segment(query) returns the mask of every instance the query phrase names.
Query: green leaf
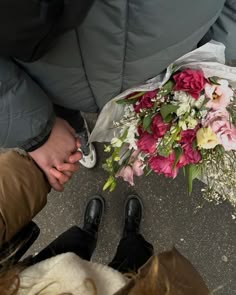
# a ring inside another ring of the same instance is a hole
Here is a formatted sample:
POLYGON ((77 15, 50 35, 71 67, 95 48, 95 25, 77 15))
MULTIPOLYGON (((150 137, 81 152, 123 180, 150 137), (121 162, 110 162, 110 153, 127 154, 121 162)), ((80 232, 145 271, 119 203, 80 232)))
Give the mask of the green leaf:
POLYGON ((183 149, 180 147, 174 149, 175 155, 175 160, 174 164, 173 169, 175 168, 180 158, 183 153, 183 149))
POLYGON ((166 121, 166 120, 170 122, 171 121, 172 117, 171 114, 177 111, 178 107, 177 105, 166 104, 162 104, 160 111, 161 114, 164 121, 166 121), (170 118, 171 116, 171 119, 170 118))
POLYGON ((172 92, 173 89, 175 84, 172 80, 169 80, 168 82, 163 85, 159 93, 160 94, 164 96, 165 96, 172 92))
POLYGON ((144 131, 148 130, 148 129, 150 126, 152 122, 152 115, 147 115, 149 116, 145 116, 143 120, 143 129, 144 131))
POLYGON ((138 100, 136 99, 144 95, 146 92, 140 92, 135 95, 125 99, 131 100, 129 99, 134 99, 138 100))
POLYGON ((109 177, 104 186, 103 187, 103 191, 104 191, 109 188, 111 188, 115 185, 113 184, 116 183, 116 178, 115 180, 114 176, 109 176, 109 177))
POLYGON ((137 100, 135 99, 128 99, 124 98, 126 99, 117 100, 116 103, 119 104, 132 104, 136 103, 137 100))
POLYGON ((114 191, 117 185, 117 183, 115 180, 110 186, 109 192, 110 192, 114 191))
POLYGON ((185 167, 186 177, 187 175, 188 187, 188 191, 190 195, 192 192, 192 188, 193 180, 199 176, 201 175, 201 170, 200 165, 198 165, 190 164, 185 167))
POLYGON ((133 104, 137 102, 138 98, 144 95, 146 93, 144 92, 140 92, 128 98, 121 99, 116 101, 117 104, 133 104))
POLYGON ((165 123, 169 123, 173 120, 173 116, 174 115, 170 114, 166 116, 165 119, 163 119, 165 123))
POLYGON ((212 84, 218 85, 222 85, 216 81, 220 78, 216 76, 213 76, 208 78, 212 84))

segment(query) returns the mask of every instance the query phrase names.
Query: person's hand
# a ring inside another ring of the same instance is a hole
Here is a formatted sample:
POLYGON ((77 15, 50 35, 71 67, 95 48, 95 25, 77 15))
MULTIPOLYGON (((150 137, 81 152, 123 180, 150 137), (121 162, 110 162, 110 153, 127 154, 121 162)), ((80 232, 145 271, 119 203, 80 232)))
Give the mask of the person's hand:
POLYGON ((78 162, 82 157, 81 153, 77 151, 80 146, 79 140, 75 138, 75 130, 65 121, 59 118, 56 118, 56 121, 52 130, 49 138, 46 143, 39 148, 34 151, 29 153, 30 155, 37 164, 44 172, 47 177, 50 184, 56 191, 63 191, 65 183, 72 177, 73 173, 77 171, 79 167, 78 162))

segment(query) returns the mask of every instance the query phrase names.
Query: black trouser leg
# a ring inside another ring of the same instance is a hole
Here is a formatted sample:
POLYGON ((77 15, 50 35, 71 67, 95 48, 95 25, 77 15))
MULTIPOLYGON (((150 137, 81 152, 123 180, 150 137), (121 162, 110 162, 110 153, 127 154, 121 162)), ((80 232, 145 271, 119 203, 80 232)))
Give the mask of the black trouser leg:
POLYGON ((121 239, 116 252, 115 256, 109 266, 123 273, 132 272, 137 271, 140 267, 146 263, 149 258, 153 255, 153 246, 145 240, 141 234, 130 233, 127 237, 121 239))
POLYGON ((44 260, 63 253, 72 252, 76 254, 83 259, 90 260, 96 246, 97 240, 92 234, 83 230, 76 226, 70 227, 70 229, 63 233, 56 239, 38 254, 33 258, 32 264, 34 264, 44 260))
POLYGON ((81 132, 84 126, 84 120, 79 110, 74 110, 62 107, 58 105, 54 105, 54 109, 57 116, 65 120, 74 128, 76 132, 81 132))

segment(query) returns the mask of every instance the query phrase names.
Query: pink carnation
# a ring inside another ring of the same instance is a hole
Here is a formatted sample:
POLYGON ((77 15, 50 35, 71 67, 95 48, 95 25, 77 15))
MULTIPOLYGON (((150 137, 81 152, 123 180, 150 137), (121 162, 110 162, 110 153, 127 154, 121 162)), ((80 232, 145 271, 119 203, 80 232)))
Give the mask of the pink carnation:
POLYGON ((210 127, 217 136, 221 144, 222 144, 226 151, 232 150, 236 150, 236 127, 230 123, 230 119, 229 114, 226 109, 221 109, 211 112, 209 112, 207 116, 205 121, 203 123, 203 127, 210 127))
POLYGON ((146 153, 150 153, 151 154, 155 152, 157 143, 156 139, 152 136, 154 135, 147 133, 149 132, 144 132, 140 137, 140 138, 137 143, 138 148, 142 151, 146 153))
POLYGON ((211 98, 210 99, 206 105, 209 108, 216 110, 220 109, 225 108, 229 105, 231 97, 233 96, 233 90, 230 88, 227 80, 223 80, 219 79, 217 82, 221 85, 214 85, 207 83, 205 86, 205 93, 207 98, 211 98))
POLYGON ((159 114, 155 116, 152 122, 152 129, 154 138, 158 139, 159 138, 163 137, 170 128, 170 124, 164 122, 162 116, 159 114))
POLYGON ((180 143, 185 144, 192 144, 195 139, 196 139, 196 134, 198 127, 194 128, 196 129, 188 129, 181 132, 181 136, 180 143))
POLYGON ((158 155, 154 157, 152 157, 149 161, 150 166, 152 170, 156 172, 158 174, 163 174, 167 177, 175 178, 177 175, 178 171, 178 167, 176 167, 174 168, 175 157, 175 153, 173 152, 172 154, 167 157, 165 157, 158 155))
POLYGON ((152 108, 154 104, 155 103, 151 100, 156 97, 157 93, 157 90, 153 90, 155 91, 152 91, 145 93, 142 97, 140 101, 134 108, 136 113, 139 113, 141 109, 145 109, 152 108))
POLYGON ((201 159, 201 155, 199 151, 194 149, 192 145, 193 144, 186 144, 183 148, 183 153, 180 158, 178 163, 177 166, 178 167, 180 168, 185 166, 189 164, 197 164, 201 159))
POLYGON ((206 83, 206 78, 205 80, 204 74, 202 70, 198 70, 190 69, 189 68, 179 73, 174 75, 173 77, 176 83, 174 89, 174 90, 179 91, 184 91, 189 93, 193 98, 198 99, 200 96, 201 91, 203 90, 206 83))

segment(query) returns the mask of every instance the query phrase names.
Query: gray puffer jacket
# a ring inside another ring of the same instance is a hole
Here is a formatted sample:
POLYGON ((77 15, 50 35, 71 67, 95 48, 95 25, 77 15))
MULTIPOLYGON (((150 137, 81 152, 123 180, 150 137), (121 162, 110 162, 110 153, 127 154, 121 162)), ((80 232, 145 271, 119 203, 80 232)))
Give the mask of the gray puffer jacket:
POLYGON ((236 0, 144 0, 97 0, 90 10, 83 24, 76 30, 70 31, 58 38, 54 47, 38 60, 30 63, 4 57, 0 58, 0 147, 20 147, 27 150, 41 142, 49 135, 54 122, 54 104, 73 109, 77 109, 87 112, 95 112, 103 107, 105 103, 123 90, 142 82, 158 74, 166 68, 172 61, 203 43, 212 39, 222 42, 226 45, 227 60, 236 60, 236 0))

